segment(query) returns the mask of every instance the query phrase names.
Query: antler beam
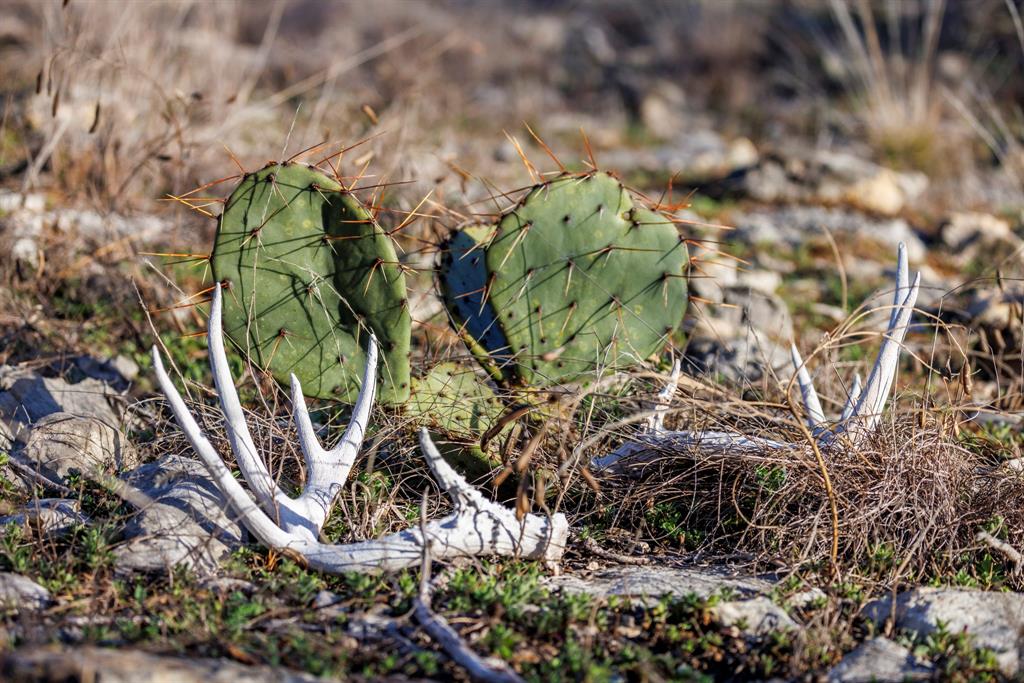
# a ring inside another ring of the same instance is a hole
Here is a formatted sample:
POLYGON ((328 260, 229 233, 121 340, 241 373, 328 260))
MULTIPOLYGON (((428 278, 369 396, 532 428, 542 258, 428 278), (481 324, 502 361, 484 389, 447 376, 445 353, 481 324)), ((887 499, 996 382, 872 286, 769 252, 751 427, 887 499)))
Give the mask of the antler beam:
POLYGON ((417 565, 423 555, 424 535, 429 538, 432 557, 443 561, 466 556, 500 555, 552 561, 560 559, 567 540, 568 522, 562 513, 545 516, 526 514, 520 521, 513 510, 486 499, 443 459, 424 428, 420 432, 420 448, 433 476, 452 501, 453 511, 443 518, 381 538, 340 545, 322 543, 317 539, 337 494, 345 482, 365 436, 375 392, 378 351, 375 336, 369 338, 366 369, 349 426, 339 444, 329 451, 323 448, 314 432, 297 378, 291 377, 294 417, 300 446, 307 466, 307 482, 298 498, 288 497, 273 480, 251 437, 227 364, 221 324, 222 293, 219 284, 214 288, 208 332, 210 363, 223 412, 228 439, 243 476, 252 491, 252 498, 235 478, 201 430, 165 370, 157 347, 152 347, 156 376, 178 423, 217 486, 247 529, 266 547, 298 554, 313 568, 327 573, 393 571, 417 565))
MULTIPOLYGON (((791 349, 792 360, 806 415, 807 422, 815 439, 823 446, 836 443, 840 434, 854 444, 871 433, 880 421, 898 370, 899 356, 919 292, 921 278, 919 272, 911 285, 905 245, 901 243, 898 250, 896 284, 892 309, 881 347, 866 384, 862 385, 859 375, 854 377, 847 399, 838 421, 830 426, 825 415, 805 363, 794 345, 791 349)), ((662 423, 677 382, 674 372, 665 389, 659 395, 660 408, 637 439, 623 444, 610 454, 592 459, 590 464, 596 469, 610 469, 636 458, 640 454, 691 447, 728 454, 741 450, 760 451, 806 449, 807 443, 788 443, 730 432, 676 431, 665 430, 662 423)))

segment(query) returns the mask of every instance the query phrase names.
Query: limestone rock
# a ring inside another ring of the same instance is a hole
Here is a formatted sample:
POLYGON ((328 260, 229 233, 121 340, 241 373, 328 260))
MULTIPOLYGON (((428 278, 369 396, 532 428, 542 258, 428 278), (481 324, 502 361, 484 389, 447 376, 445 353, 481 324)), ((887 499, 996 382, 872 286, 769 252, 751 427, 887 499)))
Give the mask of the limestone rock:
POLYGON ((743 337, 716 339, 711 337, 694 339, 687 345, 683 361, 683 370, 690 374, 716 377, 737 385, 744 385, 761 381, 764 377, 774 375, 784 380, 793 373, 789 350, 769 340, 766 335, 749 331, 743 337))
MULTIPOLYGON (((898 594, 896 601, 896 628, 926 635, 938 629, 941 622, 949 632, 965 631, 972 636, 974 645, 992 649, 1003 672, 1012 677, 1022 670, 1021 652, 1024 647, 1024 595, 1016 593, 990 592, 976 590, 941 588, 919 588, 898 594)), ((877 625, 882 625, 889 616, 892 608, 892 597, 888 596, 871 602, 863 609, 863 615, 877 625)))
POLYGON ((0 370, 0 419, 15 439, 24 440, 28 428, 53 413, 65 413, 81 417, 93 418, 113 427, 121 424, 118 415, 109 402, 118 394, 115 390, 100 380, 87 377, 74 384, 58 377, 44 377, 34 372, 15 367, 3 366, 0 370))
POLYGON ((676 174, 678 181, 712 180, 722 178, 753 165, 758 161, 758 152, 751 140, 741 137, 729 141, 710 129, 683 132, 673 142, 658 146, 638 149, 626 149, 610 150, 602 154, 602 162, 610 168, 614 168, 621 173, 646 173, 660 176, 676 174))
POLYGON ((758 636, 762 636, 775 631, 798 629, 798 625, 783 608, 777 605, 764 595, 746 600, 736 600, 723 602, 714 606, 711 611, 715 618, 726 626, 735 626, 745 633, 758 636))
POLYGON ((116 566, 121 570, 162 571, 181 563, 200 573, 210 573, 227 554, 241 544, 242 529, 228 514, 227 502, 210 480, 202 463, 195 459, 168 455, 155 462, 146 464, 125 476, 127 483, 152 500, 132 518, 125 530, 127 542, 114 550, 116 566))
POLYGON ((828 672, 828 682, 833 683, 878 683, 923 680, 931 680, 933 672, 932 665, 918 663, 908 649, 884 637, 877 637, 863 643, 849 653, 835 666, 828 672))
POLYGON ((886 168, 848 152, 818 149, 809 151, 788 150, 785 158, 775 155, 764 159, 741 178, 737 186, 740 191, 760 201, 777 203, 846 204, 865 211, 892 216, 922 195, 928 186, 928 177, 919 172, 899 172, 886 168))
POLYGON ((693 594, 706 598, 719 591, 728 590, 742 597, 752 597, 768 593, 775 584, 768 577, 735 575, 722 568, 691 566, 632 566, 622 565, 607 567, 591 573, 577 574, 567 574, 543 578, 543 583, 552 589, 578 594, 585 594, 598 598, 606 598, 610 596, 657 597, 668 595, 681 596, 693 594))
POLYGON ((65 533, 76 525, 85 524, 88 520, 79 512, 79 501, 64 499, 41 499, 31 501, 15 513, 0 517, 0 526, 11 524, 30 527, 42 535, 51 535, 56 536, 65 533))
POLYGON ((19 210, 23 210, 35 213, 42 212, 45 208, 45 196, 37 193, 23 194, 6 190, 0 190, 0 213, 9 213, 19 210))
POLYGON ((43 417, 33 428, 24 449, 16 455, 29 466, 57 483, 75 469, 87 477, 99 479, 114 475, 118 472, 138 465, 138 455, 134 448, 121 432, 106 422, 94 417, 85 417, 59 412, 43 417))
POLYGON ((86 647, 72 649, 47 647, 43 648, 21 649, 6 653, 0 660, 0 678, 11 683, 43 683, 63 681, 100 681, 108 683, 327 683, 331 680, 272 667, 249 667, 223 659, 216 659, 154 655, 135 650, 86 647))
POLYGON ((49 591, 25 576, 8 572, 0 572, 0 610, 12 609, 19 612, 39 610, 44 609, 52 603, 49 591))
POLYGON ((817 237, 824 239, 824 227, 836 235, 845 235, 852 239, 868 241, 883 245, 894 254, 899 243, 905 243, 911 263, 924 261, 927 254, 926 245, 905 220, 896 218, 876 218, 866 214, 848 209, 810 206, 789 206, 764 209, 732 215, 732 220, 737 230, 730 234, 733 238, 752 244, 785 244, 792 248, 797 248, 811 238, 817 237))

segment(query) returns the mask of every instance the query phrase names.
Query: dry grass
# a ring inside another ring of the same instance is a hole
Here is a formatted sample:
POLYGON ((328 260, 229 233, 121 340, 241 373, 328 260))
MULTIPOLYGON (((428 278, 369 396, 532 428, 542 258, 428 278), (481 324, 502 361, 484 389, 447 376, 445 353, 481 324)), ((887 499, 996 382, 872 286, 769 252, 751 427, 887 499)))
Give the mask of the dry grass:
MULTIPOLYGON (((861 575, 894 584, 953 574, 964 565, 964 554, 980 550, 975 535, 999 520, 1012 545, 1019 546, 1024 536, 1024 480, 995 461, 963 446, 959 440, 942 436, 934 425, 922 429, 911 419, 898 419, 861 448, 852 451, 838 450, 825 453, 838 505, 841 574, 849 579, 861 575), (881 551, 892 556, 896 564, 880 568, 874 565, 881 551)), ((695 549, 705 554, 744 552, 769 565, 796 567, 818 565, 828 556, 831 543, 829 502, 816 464, 804 451, 712 454, 695 449, 663 454, 639 468, 640 482, 622 482, 624 496, 638 507, 634 516, 656 503, 676 502, 684 505, 686 533, 698 535, 695 549)))

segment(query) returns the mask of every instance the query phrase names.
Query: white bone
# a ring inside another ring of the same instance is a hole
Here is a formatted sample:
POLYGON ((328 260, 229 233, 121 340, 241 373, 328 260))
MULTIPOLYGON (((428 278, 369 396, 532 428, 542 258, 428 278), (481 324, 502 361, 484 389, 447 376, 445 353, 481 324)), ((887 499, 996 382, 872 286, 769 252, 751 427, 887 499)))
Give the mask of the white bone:
POLYGON ((807 415, 806 416, 808 424, 812 430, 816 430, 826 423, 826 419, 806 365, 794 343, 791 347, 791 357, 807 415))
POLYGON ((340 442, 331 450, 324 449, 315 435, 298 378, 291 374, 292 401, 296 428, 307 471, 307 483, 298 500, 305 506, 305 516, 319 532, 325 522, 335 498, 347 479, 364 439, 375 394, 378 347, 375 335, 370 335, 366 358, 366 365, 360 391, 356 401, 348 427, 340 442))
MULTIPOLYGON (((893 307, 878 355, 866 384, 862 385, 860 375, 855 376, 838 422, 830 429, 809 373, 796 347, 791 348, 792 359, 812 435, 823 447, 839 443, 835 436, 845 433, 854 443, 877 428, 897 374, 900 354, 920 288, 921 277, 918 272, 911 286, 905 245, 901 243, 898 248, 896 282, 893 307)), ((657 457, 658 451, 670 453, 688 447, 727 454, 743 451, 768 452, 775 450, 810 449, 810 443, 787 443, 730 432, 670 431, 647 429, 608 455, 592 458, 590 465, 597 470, 614 470, 624 464, 648 461, 657 457)))
POLYGON ((920 275, 918 273, 910 290, 891 318, 877 358, 869 376, 867 383, 862 390, 855 410, 849 421, 838 428, 838 432, 853 431, 859 436, 873 430, 880 420, 897 372, 902 343, 907 332, 920 287, 920 275), (859 425, 854 420, 862 420, 859 425), (856 430, 851 430, 851 426, 855 426, 856 430))
POLYGON ((671 408, 671 401, 674 396, 678 386, 679 379, 681 372, 681 363, 679 359, 674 358, 672 367, 669 378, 664 388, 660 391, 655 400, 653 408, 654 412, 647 420, 646 425, 647 432, 659 432, 664 431, 664 420, 666 412, 671 408))
POLYGON ((260 542, 273 549, 297 553, 314 569, 335 573, 351 571, 393 571, 417 565, 423 552, 425 533, 430 539, 432 557, 441 560, 484 555, 501 555, 552 561, 560 559, 567 541, 568 522, 561 512, 546 516, 526 513, 520 521, 513 510, 486 499, 443 459, 424 428, 420 432, 421 451, 436 480, 452 500, 453 510, 446 517, 381 538, 341 545, 321 543, 317 538, 336 494, 347 478, 364 437, 375 390, 377 352, 376 339, 370 339, 363 382, 350 425, 338 447, 325 451, 314 434, 297 379, 292 382, 296 426, 307 465, 308 482, 299 498, 288 498, 272 480, 253 443, 226 363, 220 319, 220 287, 214 293, 209 335, 211 364, 218 386, 221 405, 225 413, 229 440, 247 483, 267 501, 258 506, 234 477, 198 426, 164 368, 157 347, 152 348, 157 378, 179 425, 238 518, 260 542))
POLYGON ((257 500, 266 512, 275 516, 285 494, 277 485, 258 453, 247 425, 228 365, 222 331, 222 294, 221 285, 218 281, 214 288, 207 334, 209 361, 225 419, 225 429, 238 465, 249 484, 257 500))

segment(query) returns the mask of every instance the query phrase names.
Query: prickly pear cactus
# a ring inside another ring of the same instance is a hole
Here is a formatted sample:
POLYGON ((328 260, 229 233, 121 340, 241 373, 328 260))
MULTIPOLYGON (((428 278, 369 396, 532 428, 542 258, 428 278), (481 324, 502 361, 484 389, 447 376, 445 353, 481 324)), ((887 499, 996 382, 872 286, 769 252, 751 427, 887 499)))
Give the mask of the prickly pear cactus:
POLYGON ((505 214, 489 237, 476 231, 456 237, 442 269, 442 281, 452 315, 474 339, 469 343, 487 349, 507 379, 539 385, 573 381, 599 367, 622 367, 646 358, 679 326, 687 306, 686 272, 688 252, 674 224, 665 216, 636 204, 618 180, 601 172, 584 175, 566 175, 533 188, 516 209, 505 214))
POLYGON ((452 236, 443 252, 440 270, 442 295, 461 336, 482 366, 498 378, 502 377, 502 368, 511 361, 504 333, 496 318, 493 306, 486 296, 488 277, 485 260, 487 244, 495 233, 495 225, 473 225, 464 228, 452 236))
POLYGON ((409 395, 410 320, 404 279, 391 241, 356 198, 329 176, 302 164, 271 165, 246 176, 230 196, 220 220, 211 261, 215 278, 225 286, 224 329, 233 342, 255 361, 283 383, 291 372, 298 376, 307 395, 350 402, 355 399, 363 373, 366 344, 371 329, 378 337, 383 361, 380 368, 379 400, 390 403, 403 402, 409 395))
POLYGON ((481 435, 497 423, 504 411, 504 405, 487 383, 471 368, 462 367, 454 363, 443 363, 436 366, 424 377, 413 379, 411 396, 405 407, 406 415, 429 428, 446 460, 462 473, 474 479, 485 475, 500 464, 500 458, 481 449, 477 442, 481 435))
POLYGON ((502 415, 504 406, 485 381, 471 369, 452 363, 444 363, 436 366, 424 377, 413 381, 412 395, 406 405, 406 414, 421 420, 430 420, 433 425, 453 434, 473 438, 477 438, 491 427, 502 415))

